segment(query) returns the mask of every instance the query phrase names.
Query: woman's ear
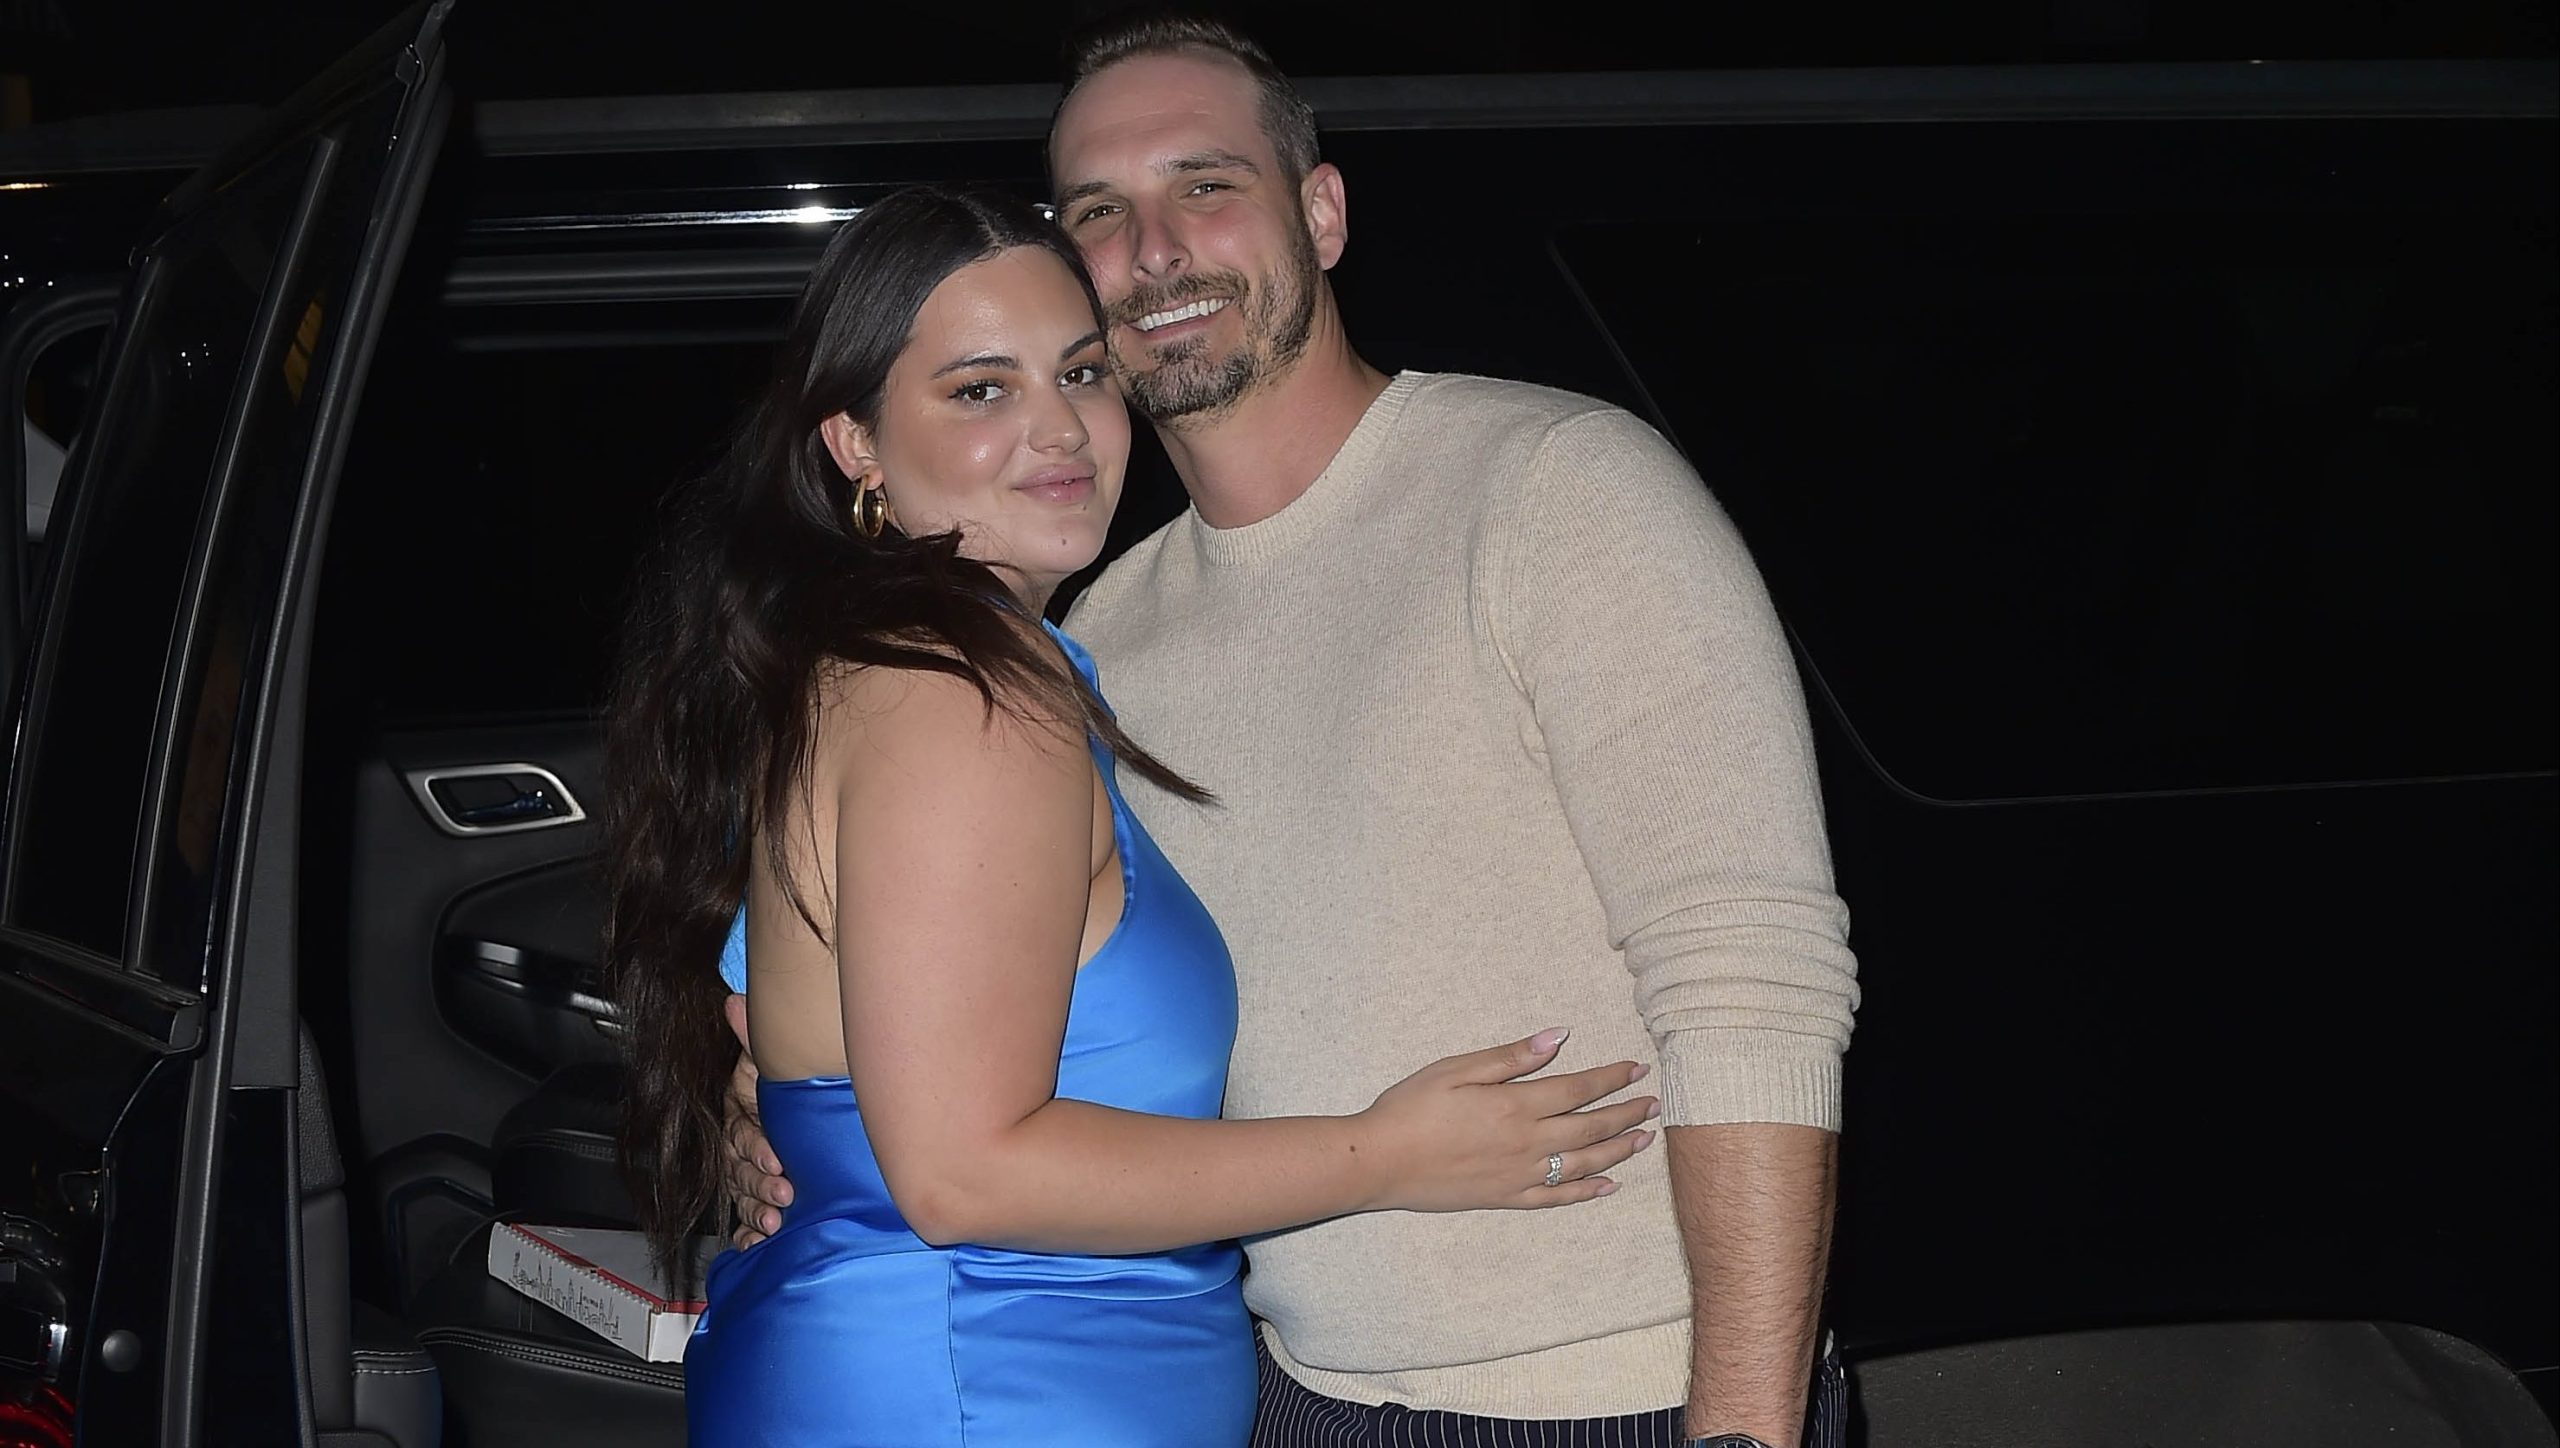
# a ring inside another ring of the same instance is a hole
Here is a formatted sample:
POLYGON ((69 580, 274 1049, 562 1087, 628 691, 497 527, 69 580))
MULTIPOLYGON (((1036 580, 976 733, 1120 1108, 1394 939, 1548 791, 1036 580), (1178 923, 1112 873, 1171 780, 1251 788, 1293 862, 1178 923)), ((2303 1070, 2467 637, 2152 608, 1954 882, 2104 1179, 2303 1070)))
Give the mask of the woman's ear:
POLYGON ((820 425, 821 438, 830 455, 842 473, 859 488, 868 485, 879 473, 871 431, 841 411, 827 417, 820 425))

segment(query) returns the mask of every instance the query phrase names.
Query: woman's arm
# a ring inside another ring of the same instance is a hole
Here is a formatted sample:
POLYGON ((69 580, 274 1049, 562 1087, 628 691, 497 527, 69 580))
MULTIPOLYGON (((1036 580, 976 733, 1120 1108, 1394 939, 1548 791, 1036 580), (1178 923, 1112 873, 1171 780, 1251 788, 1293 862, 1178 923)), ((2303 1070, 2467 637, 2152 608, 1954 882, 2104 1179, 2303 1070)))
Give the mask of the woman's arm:
POLYGON ((939 675, 869 671, 852 685, 821 737, 835 739, 835 935, 848 1063, 882 1172, 904 1217, 925 1240, 1105 1254, 1157 1250, 1245 1235, 1360 1210, 1551 1206, 1586 1200, 1612 1189, 1598 1174, 1643 1146, 1650 1099, 1578 1111, 1635 1079, 1631 1062, 1546 1080, 1501 1084, 1548 1063, 1562 1033, 1437 1063, 1390 1090, 1360 1116, 1211 1121, 1158 1117, 1055 1097, 1057 1067, 1091 884, 1096 780, 1083 742, 1068 729, 987 710, 971 685, 939 675), (1543 1185, 1549 1153, 1566 1155, 1566 1182, 1543 1185))

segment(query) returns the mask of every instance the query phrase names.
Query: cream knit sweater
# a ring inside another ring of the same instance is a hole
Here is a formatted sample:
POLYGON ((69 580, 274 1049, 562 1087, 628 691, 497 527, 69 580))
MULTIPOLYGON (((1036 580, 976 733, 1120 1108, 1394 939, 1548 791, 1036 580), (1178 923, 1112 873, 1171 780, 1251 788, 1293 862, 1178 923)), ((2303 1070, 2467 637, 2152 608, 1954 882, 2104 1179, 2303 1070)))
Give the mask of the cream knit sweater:
MULTIPOLYGON (((1235 954, 1241 1017, 1225 1105, 1230 1117, 1353 1112, 1421 1064, 1557 1024, 1572 1026, 1565 1066, 1646 1059, 1669 1125, 1775 1121, 1838 1128, 1840 1067, 1857 995, 1799 687, 1774 615, 1746 551, 1694 473, 1660 437, 1624 411, 1566 393, 1470 376, 1397 376, 1308 491, 1269 520, 1217 531, 1188 511, 1120 559, 1082 598, 1066 626, 1097 658, 1103 690, 1132 736, 1220 798, 1195 807, 1123 774, 1133 806, 1212 911, 1235 954)), ((1248 1241, 1247 1296, 1283 1369, 1328 1396, 1504 1417, 1561 1418, 1653 1411, 1682 1401, 1688 1372, 1687 1283, 1659 1146, 1622 1167, 1614 1197, 1553 1212, 1367 1213, 1248 1241)))

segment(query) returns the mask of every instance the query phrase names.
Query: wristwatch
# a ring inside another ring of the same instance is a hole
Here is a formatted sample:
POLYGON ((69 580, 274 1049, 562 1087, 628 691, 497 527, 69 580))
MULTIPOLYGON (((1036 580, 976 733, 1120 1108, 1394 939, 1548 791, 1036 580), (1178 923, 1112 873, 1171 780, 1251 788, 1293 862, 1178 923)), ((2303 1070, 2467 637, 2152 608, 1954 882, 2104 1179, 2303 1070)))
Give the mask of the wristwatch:
POLYGON ((1687 1448, 1771 1448, 1768 1444, 1747 1433, 1733 1432, 1688 1440, 1687 1448))

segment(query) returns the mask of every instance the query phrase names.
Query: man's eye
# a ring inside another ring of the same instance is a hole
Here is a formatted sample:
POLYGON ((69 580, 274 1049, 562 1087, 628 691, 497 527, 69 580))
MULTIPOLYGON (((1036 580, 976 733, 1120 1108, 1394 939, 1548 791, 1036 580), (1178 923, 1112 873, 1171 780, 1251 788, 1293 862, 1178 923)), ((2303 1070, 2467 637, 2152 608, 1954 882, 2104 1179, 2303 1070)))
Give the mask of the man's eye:
POLYGON ((1080 226, 1087 224, 1108 214, 1117 208, 1109 203, 1102 203, 1087 208, 1077 214, 1074 224, 1080 226))
POLYGON ((1213 191, 1220 191, 1232 189, 1229 184, 1221 181, 1202 181, 1195 184, 1191 189, 1190 195, 1198 195, 1213 191))
POLYGON ((991 402, 1004 394, 1004 388, 1002 383, 989 379, 967 382, 956 389, 950 394, 954 399, 981 404, 991 402))

